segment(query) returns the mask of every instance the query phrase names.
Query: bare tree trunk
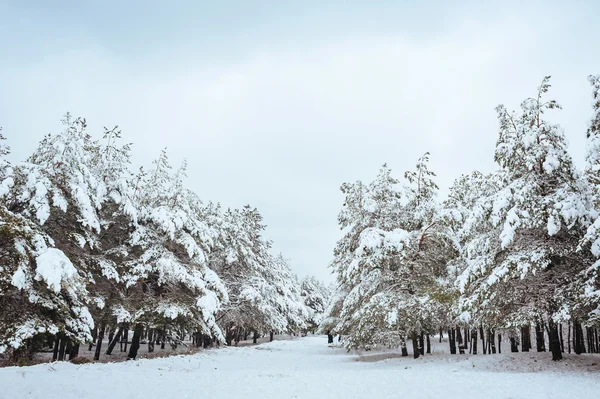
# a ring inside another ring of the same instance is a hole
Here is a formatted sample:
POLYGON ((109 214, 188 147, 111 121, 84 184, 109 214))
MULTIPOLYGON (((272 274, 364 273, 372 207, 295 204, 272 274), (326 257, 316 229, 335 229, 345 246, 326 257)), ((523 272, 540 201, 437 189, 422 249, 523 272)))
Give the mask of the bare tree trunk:
POLYGON ((531 350, 530 341, 530 326, 529 325, 521 327, 521 342, 522 352, 528 352, 530 348, 531 350))
POLYGON ((401 352, 403 357, 408 356, 408 353, 406 343, 406 338, 403 336, 401 339, 401 352))
POLYGON ((552 352, 552 357, 554 361, 561 360, 562 358, 562 353, 561 351, 559 337, 557 325, 551 317, 548 318, 549 331, 549 335, 550 349, 552 352))
POLYGON ((143 325, 138 323, 139 324, 136 324, 134 328, 134 332, 131 345, 130 348, 127 358, 127 360, 135 360, 137 356, 138 350, 140 346, 140 339, 142 335, 143 331, 143 325))
POLYGON ((412 341, 413 351, 413 356, 416 360, 420 355, 420 350, 418 345, 418 341, 419 337, 417 333, 413 333, 411 337, 412 341))
POLYGON ((482 348, 483 354, 487 354, 486 347, 485 336, 484 331, 482 326, 480 326, 479 331, 479 333, 481 337, 482 344, 482 348))
POLYGON ((114 335, 113 339, 109 341, 109 344, 106 352, 104 353, 107 355, 111 355, 113 350, 116 345, 116 343, 120 341, 123 334, 124 327, 120 326, 116 334, 117 335, 114 335))
POLYGON ((423 355, 424 355, 424 333, 422 330, 419 336, 419 346, 420 354, 423 355))
POLYGON ((104 338, 105 329, 105 325, 104 324, 100 326, 98 334, 98 338, 97 340, 95 354, 93 359, 95 360, 99 360, 103 338, 104 338))
POLYGON ((501 333, 498 333, 498 354, 501 354, 501 348, 502 338, 501 333))
POLYGON ((444 329, 440 328, 439 335, 439 343, 443 342, 442 341, 443 335, 443 330, 444 329))
POLYGON ((259 336, 258 332, 255 330, 253 334, 253 343, 256 344, 257 344, 257 339, 258 341, 259 336))
POLYGON ((537 352, 544 352, 546 351, 544 338, 544 330, 542 325, 543 323, 538 322, 535 327, 536 335, 536 340, 537 352))
POLYGON ((426 336, 426 352, 427 354, 431 354, 430 336, 428 333, 426 336))
POLYGON ((569 319, 568 326, 568 336, 567 340, 568 346, 568 352, 570 355, 571 351, 571 322, 569 319))
POLYGON ((96 341, 98 328, 97 325, 95 325, 92 331, 92 342, 91 340, 89 346, 88 350, 91 351, 92 351, 93 346, 95 341, 96 341))
POLYGON ((147 337, 148 353, 150 353, 154 352, 154 338, 155 330, 153 329, 148 328, 147 337))
POLYGON ((78 343, 74 344, 73 344, 70 352, 69 353, 69 360, 71 360, 79 356, 79 354, 80 344, 78 343))
POLYGON ((58 361, 63 361, 65 356, 65 352, 67 339, 65 336, 62 336, 59 347, 58 357, 58 361))
POLYGON ((448 338, 450 349, 450 353, 452 354, 456 354, 456 337, 455 330, 454 328, 450 328, 452 329, 448 330, 448 338))
POLYGON ((471 335, 472 337, 472 345, 471 343, 472 350, 472 354, 475 355, 477 354, 477 328, 474 328, 472 331, 471 335))
POLYGON ((564 353, 564 348, 563 331, 563 327, 561 322, 558 326, 559 332, 560 343, 561 353, 564 353))
POLYGON ((274 332, 272 331, 270 331, 270 342, 272 342, 274 338, 274 332))
POLYGON ((54 340, 53 353, 52 362, 57 361, 58 357, 59 346, 60 342, 60 334, 56 334, 54 340))

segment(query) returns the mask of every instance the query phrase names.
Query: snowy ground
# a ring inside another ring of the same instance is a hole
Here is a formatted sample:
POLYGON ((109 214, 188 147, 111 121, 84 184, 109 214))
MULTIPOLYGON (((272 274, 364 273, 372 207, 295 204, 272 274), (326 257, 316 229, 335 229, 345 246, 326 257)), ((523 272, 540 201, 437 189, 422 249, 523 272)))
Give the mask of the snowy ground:
POLYGON ((459 398, 463 399, 478 398, 547 398, 596 397, 600 389, 600 355, 567 355, 565 362, 551 363, 549 353, 526 353, 494 355, 446 355, 440 346, 433 354, 417 360, 410 358, 399 358, 395 352, 381 352, 347 353, 344 349, 327 346, 325 337, 307 337, 262 344, 257 346, 208 350, 195 355, 117 363, 76 365, 64 362, 20 368, 15 367, 0 369, 0 398, 54 398, 67 399, 120 397, 149 399, 186 398, 311 398, 459 398))

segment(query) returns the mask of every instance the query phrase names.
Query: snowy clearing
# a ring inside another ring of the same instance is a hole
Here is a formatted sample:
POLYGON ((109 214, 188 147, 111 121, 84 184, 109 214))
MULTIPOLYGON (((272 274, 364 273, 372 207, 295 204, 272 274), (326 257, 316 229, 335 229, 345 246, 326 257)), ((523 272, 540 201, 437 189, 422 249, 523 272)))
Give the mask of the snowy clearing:
POLYGON ((119 363, 76 365, 65 363, 44 364, 22 368, 13 367, 0 369, 0 384, 3 388, 0 398, 106 398, 108 393, 113 397, 142 398, 312 398, 459 398, 463 399, 476 398, 550 398, 589 397, 592 392, 600 392, 600 355, 567 355, 564 361, 553 364, 548 353, 513 353, 498 355, 446 355, 440 350, 416 360, 409 358, 398 358, 396 353, 373 352, 347 353, 344 349, 326 346, 326 337, 308 337, 285 341, 276 341, 251 347, 212 349, 195 355, 119 363))

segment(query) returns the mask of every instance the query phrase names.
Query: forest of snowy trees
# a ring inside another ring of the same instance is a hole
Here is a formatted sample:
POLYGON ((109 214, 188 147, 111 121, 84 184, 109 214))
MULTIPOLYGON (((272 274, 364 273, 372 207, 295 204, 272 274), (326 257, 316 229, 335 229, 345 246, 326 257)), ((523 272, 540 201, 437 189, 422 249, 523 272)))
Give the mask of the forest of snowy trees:
POLYGON ((347 348, 371 348, 379 344, 402 348, 402 355, 408 355, 407 342, 411 342, 414 357, 429 351, 430 334, 448 333, 450 352, 495 353, 503 341, 510 342, 510 351, 529 351, 533 335, 537 351, 550 350, 553 360, 560 360, 564 352, 600 352, 600 294, 600 75, 590 79, 593 93, 592 121, 587 132, 587 152, 583 170, 576 169, 568 152, 566 140, 561 127, 546 120, 546 114, 561 107, 556 101, 549 99, 550 77, 544 78, 535 96, 522 102, 520 111, 509 111, 503 106, 497 106, 499 130, 494 157, 499 169, 487 175, 476 171, 456 178, 445 199, 438 201, 435 174, 430 170, 428 153, 419 158, 414 169, 405 173, 403 180, 396 178, 385 164, 372 183, 347 183, 341 186, 345 199, 338 221, 344 234, 335 247, 332 267, 337 276, 338 287, 327 307, 321 329, 347 335, 347 348))
POLYGON ((31 359, 37 351, 53 350, 53 359, 64 360, 77 357, 80 345, 95 346, 95 359, 111 354, 117 342, 130 342, 128 357, 135 358, 143 336, 152 352, 154 344, 179 343, 187 336, 198 346, 233 342, 245 337, 277 332, 315 331, 328 299, 328 290, 311 276, 300 282, 283 256, 271 254, 271 242, 263 236, 265 226, 258 210, 248 206, 238 209, 223 209, 216 203, 203 203, 196 194, 185 187, 186 163, 173 170, 164 150, 151 167, 133 173, 130 169, 131 144, 124 144, 119 128, 107 129, 97 141, 86 131, 86 120, 68 115, 63 119, 64 131, 45 137, 31 156, 25 162, 10 164, 6 159, 9 149, 0 131, 0 354, 6 359, 31 359))

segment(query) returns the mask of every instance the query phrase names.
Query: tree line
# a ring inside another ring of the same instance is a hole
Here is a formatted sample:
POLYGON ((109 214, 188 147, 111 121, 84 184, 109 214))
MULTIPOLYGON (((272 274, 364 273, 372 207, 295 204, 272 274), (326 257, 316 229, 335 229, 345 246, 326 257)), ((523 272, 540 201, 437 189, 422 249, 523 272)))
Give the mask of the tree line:
POLYGON ((142 339, 147 340, 151 352, 156 344, 179 344, 187 335, 198 346, 235 342, 244 337, 276 332, 289 332, 316 328, 327 302, 328 290, 313 277, 299 282, 283 255, 272 255, 272 242, 264 237, 265 226, 258 210, 249 206, 238 209, 224 209, 216 202, 203 203, 197 195, 185 186, 187 163, 173 169, 164 150, 149 168, 132 172, 130 162, 132 145, 124 143, 119 128, 105 129, 99 140, 87 133, 87 121, 67 114, 63 120, 64 131, 44 137, 33 154, 25 161, 12 165, 6 158, 10 151, 0 130, 0 352, 14 360, 33 358, 36 352, 52 348, 55 361, 78 357, 80 345, 95 346, 95 359, 112 352, 117 343, 129 344, 128 358, 135 359, 142 339), (106 352, 101 343, 107 338, 106 352))
POLYGON ((550 77, 545 77, 534 96, 522 102, 519 111, 510 111, 501 105, 496 108, 499 126, 494 158, 498 169, 487 175, 477 171, 457 177, 446 198, 439 200, 435 174, 429 167, 429 152, 419 158, 415 168, 397 180, 385 164, 373 182, 344 183, 341 187, 345 200, 338 219, 344 234, 335 247, 331 266, 337 277, 337 291, 331 297, 321 328, 347 335, 346 344, 349 348, 371 348, 379 344, 401 347, 403 355, 408 355, 407 342, 412 341, 414 358, 428 351, 430 335, 447 331, 451 353, 468 350, 477 354, 477 342, 481 339, 480 353, 494 353, 501 350, 502 336, 510 341, 511 351, 530 351, 532 333, 536 338, 538 352, 549 349, 554 360, 561 360, 563 351, 599 353, 600 300, 600 76, 590 76, 593 96, 592 119, 586 133, 587 147, 584 167, 580 171, 573 163, 562 128, 546 119, 546 113, 561 109, 558 102, 547 98, 550 87, 550 77))

